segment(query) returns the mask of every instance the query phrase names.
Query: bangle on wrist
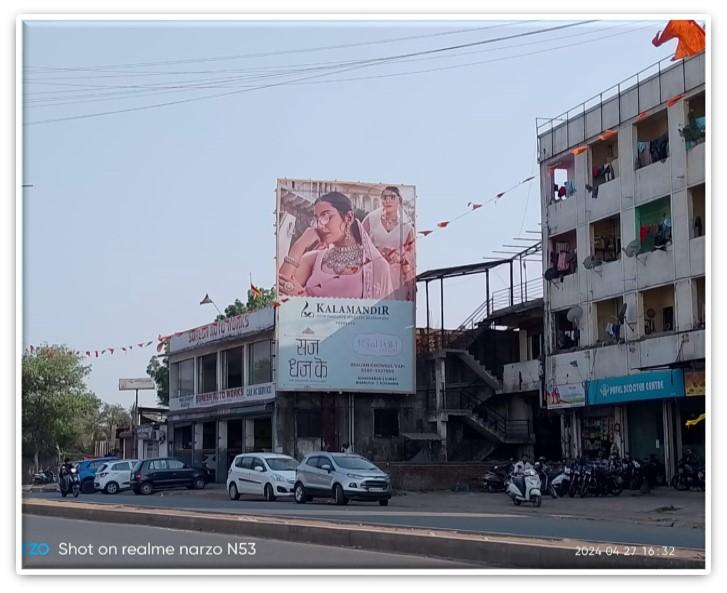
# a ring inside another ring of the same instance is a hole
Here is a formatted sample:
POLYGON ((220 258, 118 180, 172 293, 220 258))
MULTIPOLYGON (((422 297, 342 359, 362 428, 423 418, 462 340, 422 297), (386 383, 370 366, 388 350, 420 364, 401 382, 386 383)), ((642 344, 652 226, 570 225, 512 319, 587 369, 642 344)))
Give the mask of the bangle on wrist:
POLYGON ((291 265, 296 268, 298 268, 300 264, 297 260, 291 257, 285 255, 284 259, 284 263, 290 264, 291 265))

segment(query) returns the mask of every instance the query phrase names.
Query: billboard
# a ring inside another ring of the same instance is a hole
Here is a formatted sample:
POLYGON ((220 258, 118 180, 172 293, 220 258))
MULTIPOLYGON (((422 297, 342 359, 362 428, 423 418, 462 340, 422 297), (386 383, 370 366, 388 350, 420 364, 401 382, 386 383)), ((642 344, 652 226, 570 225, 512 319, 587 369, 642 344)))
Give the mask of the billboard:
POLYGON ((545 395, 545 401, 547 409, 559 409, 585 406, 586 395, 583 383, 572 384, 550 385, 546 386, 545 395))
POLYGON ((297 390, 414 393, 414 362, 416 250, 415 245, 415 187, 407 185, 280 179, 277 186, 276 233, 276 276, 279 301, 277 331, 277 381, 279 390, 297 390))

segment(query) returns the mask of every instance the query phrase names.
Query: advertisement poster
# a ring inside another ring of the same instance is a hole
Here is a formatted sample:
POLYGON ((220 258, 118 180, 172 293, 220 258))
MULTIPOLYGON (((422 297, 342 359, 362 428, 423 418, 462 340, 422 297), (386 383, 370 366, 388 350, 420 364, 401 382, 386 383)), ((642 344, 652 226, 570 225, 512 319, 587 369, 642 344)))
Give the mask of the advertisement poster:
POLYGON ((583 383, 572 384, 552 385, 546 387, 545 397, 546 401, 546 405, 548 409, 556 409, 576 407, 580 407, 585 405, 585 391, 583 383))
POLYGON ((280 179, 277 188, 277 244, 276 270, 278 294, 281 304, 278 310, 278 388, 285 390, 303 390, 414 393, 414 316, 416 264, 415 233, 415 187, 403 185, 280 179))

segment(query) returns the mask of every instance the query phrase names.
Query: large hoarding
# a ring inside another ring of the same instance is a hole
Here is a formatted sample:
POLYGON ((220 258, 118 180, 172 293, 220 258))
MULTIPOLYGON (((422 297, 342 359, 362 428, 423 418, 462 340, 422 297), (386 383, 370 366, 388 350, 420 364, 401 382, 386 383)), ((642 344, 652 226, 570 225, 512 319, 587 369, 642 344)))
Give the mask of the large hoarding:
POLYGON ((407 185, 280 179, 277 186, 277 245, 276 272, 279 303, 277 330, 277 382, 279 390, 397 393, 413 393, 415 389, 414 337, 415 333, 415 187, 407 185))

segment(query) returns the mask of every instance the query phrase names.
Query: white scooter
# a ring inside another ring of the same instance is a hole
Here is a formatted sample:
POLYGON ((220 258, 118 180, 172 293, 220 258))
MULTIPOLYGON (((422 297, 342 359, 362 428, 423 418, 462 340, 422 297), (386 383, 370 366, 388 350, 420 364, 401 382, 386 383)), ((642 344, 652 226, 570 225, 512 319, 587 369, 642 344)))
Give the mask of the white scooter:
POLYGON ((542 502, 541 495, 541 480, 537 473, 534 469, 526 469, 520 473, 511 474, 506 485, 506 492, 512 499, 515 505, 518 506, 524 502, 530 502, 536 507, 540 507, 542 502))

